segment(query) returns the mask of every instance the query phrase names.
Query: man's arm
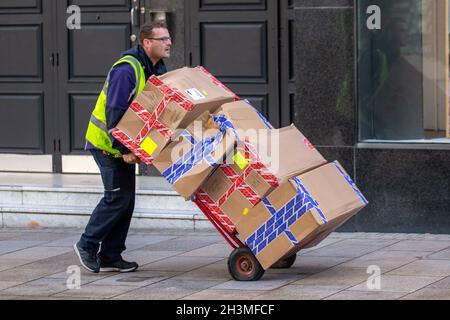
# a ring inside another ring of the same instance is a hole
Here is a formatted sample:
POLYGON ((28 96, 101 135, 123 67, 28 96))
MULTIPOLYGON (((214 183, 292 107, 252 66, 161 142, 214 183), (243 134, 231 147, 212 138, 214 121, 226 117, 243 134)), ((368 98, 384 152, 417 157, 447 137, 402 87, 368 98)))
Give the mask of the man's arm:
MULTIPOLYGON (((116 127, 119 122, 128 108, 130 102, 131 94, 135 86, 135 82, 136 82, 134 70, 128 63, 124 63, 115 67, 110 73, 106 104, 106 113, 107 127, 108 131, 116 127)), ((112 147, 120 151, 124 155, 132 153, 127 148, 110 134, 110 137, 112 141, 112 147)))

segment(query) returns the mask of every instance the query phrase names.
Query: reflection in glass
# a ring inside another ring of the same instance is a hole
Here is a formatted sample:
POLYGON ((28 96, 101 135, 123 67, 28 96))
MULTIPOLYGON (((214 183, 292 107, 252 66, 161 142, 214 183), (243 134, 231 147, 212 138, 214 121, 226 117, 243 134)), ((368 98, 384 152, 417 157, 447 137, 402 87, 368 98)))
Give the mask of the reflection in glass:
POLYGON ((444 138, 448 131, 448 28, 448 7, 447 0, 359 0, 359 8, 359 43, 358 52, 359 118, 360 140, 416 140, 444 138), (369 30, 366 24, 368 16, 366 10, 369 5, 377 5, 381 10, 381 30, 369 30))

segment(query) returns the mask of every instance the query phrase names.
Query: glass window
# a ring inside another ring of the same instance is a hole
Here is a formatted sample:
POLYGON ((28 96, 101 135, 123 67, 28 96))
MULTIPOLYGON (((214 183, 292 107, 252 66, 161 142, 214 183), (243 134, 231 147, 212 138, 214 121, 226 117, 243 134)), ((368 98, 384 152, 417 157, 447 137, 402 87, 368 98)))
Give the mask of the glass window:
POLYGON ((359 133, 361 141, 374 141, 425 142, 450 143, 449 112, 449 6, 447 0, 358 0, 358 81, 359 133))

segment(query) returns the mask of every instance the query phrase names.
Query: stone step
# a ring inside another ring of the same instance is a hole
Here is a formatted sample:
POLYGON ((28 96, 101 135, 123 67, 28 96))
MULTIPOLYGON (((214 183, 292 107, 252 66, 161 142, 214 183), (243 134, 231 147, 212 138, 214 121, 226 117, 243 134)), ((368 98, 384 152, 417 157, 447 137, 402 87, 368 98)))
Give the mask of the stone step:
MULTIPOLYGON (((2 226, 23 227, 38 225, 44 227, 85 227, 91 213, 103 195, 103 188, 100 177, 96 175, 74 175, 22 173, 0 173, 0 210, 2 226)), ((212 227, 195 204, 190 201, 186 201, 174 191, 172 187, 161 177, 146 177, 138 176, 136 183, 136 203, 132 223, 133 227, 146 229, 158 228, 187 229, 210 228, 212 227)))
MULTIPOLYGON (((27 227, 31 228, 46 227, 64 227, 84 228, 86 225, 92 212, 92 208, 79 206, 75 207, 63 207, 65 208, 50 206, 21 206, 19 207, 9 206, 0 207, 1 227, 27 227)), ((149 210, 135 209, 132 220, 131 228, 138 229, 179 229, 202 230, 213 230, 213 227, 204 215, 200 212, 195 212, 171 210, 149 210)))
MULTIPOLYGON (((5 206, 33 206, 37 207, 44 206, 57 206, 62 208, 69 207, 95 207, 103 195, 103 188, 62 188, 36 187, 20 187, 12 186, 10 187, 0 186, 0 207, 5 206)), ((177 210, 193 212, 198 212, 198 208, 191 201, 186 201, 174 191, 166 190, 137 190, 136 195, 136 209, 170 210, 177 210)))

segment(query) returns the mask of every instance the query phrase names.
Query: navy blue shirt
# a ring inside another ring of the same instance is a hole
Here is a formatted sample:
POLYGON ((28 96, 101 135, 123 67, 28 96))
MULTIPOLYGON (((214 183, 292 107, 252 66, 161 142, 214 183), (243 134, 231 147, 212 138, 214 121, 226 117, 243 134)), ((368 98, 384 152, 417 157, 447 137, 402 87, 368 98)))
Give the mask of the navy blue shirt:
MULTIPOLYGON (((109 131, 115 128, 122 117, 135 97, 132 93, 136 83, 136 76, 133 67, 128 63, 122 63, 113 68, 110 72, 109 83, 107 92, 106 107, 106 113, 107 129, 109 131)), ((152 75, 160 75, 167 72, 164 62, 160 60, 154 66, 145 53, 141 46, 137 46, 122 54, 122 56, 129 55, 133 56, 139 60, 144 69, 146 81, 152 75)), ((128 154, 132 151, 129 150, 110 134, 113 148, 118 150, 123 154, 128 154)), ((86 149, 96 149, 91 143, 87 142, 86 149)))

